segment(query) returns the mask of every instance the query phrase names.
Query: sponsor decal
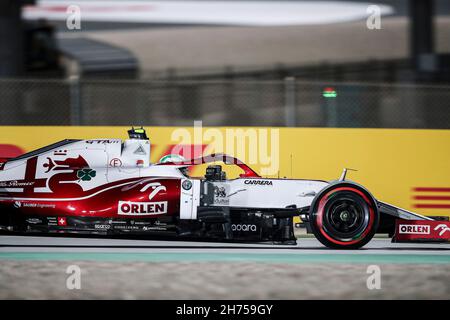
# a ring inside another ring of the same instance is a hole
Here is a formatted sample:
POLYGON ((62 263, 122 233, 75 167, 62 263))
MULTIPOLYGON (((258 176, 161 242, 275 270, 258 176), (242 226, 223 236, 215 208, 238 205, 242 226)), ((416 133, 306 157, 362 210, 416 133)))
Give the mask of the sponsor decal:
POLYGON ((249 185, 255 185, 272 186, 273 184, 273 182, 269 180, 262 180, 257 179, 253 180, 244 180, 244 184, 249 185))
POLYGON ((149 221, 133 221, 131 222, 135 225, 150 225, 149 221))
POLYGON ((144 231, 167 231, 167 228, 166 227, 156 226, 145 226, 141 229, 144 231))
POLYGON ((428 225, 406 225, 400 224, 399 227, 399 233, 402 234, 430 234, 430 226, 428 225))
POLYGON ((182 187, 185 190, 190 190, 192 187, 192 182, 189 180, 185 180, 184 182, 183 180, 182 187))
POLYGON ((223 198, 227 196, 225 187, 219 187, 215 186, 214 188, 214 192, 216 197, 221 197, 223 198))
POLYGON ((35 203, 30 203, 22 202, 21 205, 24 208, 28 207, 29 208, 48 208, 52 209, 56 208, 56 206, 55 204, 51 204, 35 203))
POLYGON ((89 169, 82 169, 77 171, 77 177, 82 181, 89 181, 93 178, 96 177, 96 171, 92 169, 88 168, 89 169))
POLYGON ((123 220, 111 220, 110 223, 114 225, 116 224, 120 224, 124 225, 122 224, 127 224, 127 221, 123 220))
POLYGON ((96 173, 90 171, 89 165, 81 155, 79 155, 75 158, 67 158, 63 160, 53 160, 47 157, 47 162, 43 164, 43 168, 46 169, 45 173, 52 172, 52 176, 47 179, 36 179, 37 165, 37 161, 38 157, 34 157, 27 160, 25 181, 33 181, 36 183, 31 187, 26 187, 24 191, 34 193, 36 188, 43 187, 48 187, 54 193, 62 192, 67 196, 73 197, 82 194, 84 190, 79 182, 82 180, 85 181, 89 181, 96 173), (75 168, 86 168, 81 171, 75 168))
POLYGON ((102 139, 98 140, 86 140, 86 143, 89 144, 110 144, 119 143, 119 140, 109 140, 105 139, 101 140, 102 139))
POLYGON ((111 227, 111 225, 99 224, 95 224, 94 227, 96 229, 109 230, 111 227))
POLYGON ((67 226, 67 219, 64 217, 58 217, 57 222, 58 226, 67 226))
POLYGON ((141 155, 146 155, 146 152, 144 148, 140 145, 139 146, 134 152, 134 154, 141 155))
POLYGON ((252 232, 256 232, 257 230, 257 226, 253 224, 232 224, 231 227, 232 231, 237 231, 252 232))
POLYGON ((450 227, 449 227, 445 224, 440 224, 434 228, 434 231, 439 231, 439 235, 442 236, 448 231, 450 232, 450 227))
POLYGON ((9 188, 20 188, 34 185, 34 182, 23 182, 15 180, 11 181, 6 181, 0 182, 0 187, 9 188))
POLYGON ((167 191, 166 187, 162 185, 158 182, 153 182, 145 185, 140 191, 141 192, 145 192, 149 189, 151 189, 152 190, 150 194, 149 195, 149 200, 152 200, 158 193, 167 191))
POLYGON ((213 199, 214 204, 223 205, 229 205, 229 199, 227 189, 225 186, 214 186, 214 201, 213 199))
POLYGON ((114 227, 116 228, 114 229, 123 230, 140 230, 141 228, 137 226, 125 225, 119 225, 114 227))
POLYGON ((120 167, 122 166, 122 162, 121 160, 117 158, 113 158, 110 162, 111 163, 109 163, 111 167, 120 167))
POLYGON ((430 220, 396 220, 396 233, 393 240, 401 242, 404 241, 425 240, 448 241, 450 240, 450 222, 446 221, 430 220))
POLYGON ((42 220, 38 218, 30 218, 26 219, 26 222, 30 224, 38 224, 42 223, 42 220))
POLYGON ((20 201, 15 201, 13 206, 16 208, 20 208, 22 204, 21 203, 20 201))
POLYGON ((158 215, 167 213, 167 201, 155 202, 141 202, 123 201, 119 201, 118 206, 118 214, 121 215, 144 216, 153 215, 158 215))

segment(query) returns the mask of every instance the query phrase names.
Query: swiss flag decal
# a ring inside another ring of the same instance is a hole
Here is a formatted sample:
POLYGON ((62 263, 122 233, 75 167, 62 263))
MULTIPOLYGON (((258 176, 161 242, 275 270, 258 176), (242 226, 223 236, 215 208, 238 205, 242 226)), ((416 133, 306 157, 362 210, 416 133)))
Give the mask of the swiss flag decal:
POLYGON ((67 225, 67 221, 65 217, 58 217, 58 218, 57 222, 58 226, 65 226, 67 225))

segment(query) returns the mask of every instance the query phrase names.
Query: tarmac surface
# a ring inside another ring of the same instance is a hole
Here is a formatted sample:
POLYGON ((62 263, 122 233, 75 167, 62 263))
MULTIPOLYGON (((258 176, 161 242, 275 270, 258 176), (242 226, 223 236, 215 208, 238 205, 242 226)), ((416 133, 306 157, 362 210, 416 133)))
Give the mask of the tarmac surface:
POLYGON ((259 244, 105 239, 0 236, 0 299, 446 299, 450 299, 450 244, 392 244, 389 239, 373 239, 363 250, 328 250, 313 238, 300 238, 297 246, 279 246, 259 244), (80 289, 70 289, 69 285, 74 266, 80 269, 80 289), (373 270, 379 270, 378 289, 368 285, 372 280, 373 270))

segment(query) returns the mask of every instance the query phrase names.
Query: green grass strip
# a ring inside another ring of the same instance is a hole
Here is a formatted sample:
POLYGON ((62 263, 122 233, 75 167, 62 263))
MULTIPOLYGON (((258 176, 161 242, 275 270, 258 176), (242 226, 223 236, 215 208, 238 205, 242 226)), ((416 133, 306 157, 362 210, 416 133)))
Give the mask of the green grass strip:
POLYGON ((51 260, 62 261, 75 261, 73 260, 122 262, 135 261, 158 262, 250 262, 273 263, 338 263, 342 264, 349 263, 370 263, 376 264, 380 263, 399 264, 450 264, 450 255, 438 255, 428 254, 424 255, 410 254, 401 254, 397 255, 391 254, 313 254, 265 253, 194 253, 180 252, 158 253, 96 253, 90 252, 86 253, 50 252, 43 253, 35 252, 8 252, 0 254, 0 260, 36 260, 47 261, 51 260))

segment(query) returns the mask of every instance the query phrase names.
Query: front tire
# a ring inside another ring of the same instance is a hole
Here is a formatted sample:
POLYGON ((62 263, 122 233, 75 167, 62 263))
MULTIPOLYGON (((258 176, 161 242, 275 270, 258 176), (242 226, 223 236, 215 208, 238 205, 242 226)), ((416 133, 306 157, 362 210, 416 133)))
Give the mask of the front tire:
POLYGON ((310 214, 310 223, 312 231, 318 240, 327 247, 337 249, 357 249, 362 247, 372 239, 378 227, 379 221, 379 215, 375 201, 371 195, 363 188, 356 184, 355 183, 338 183, 329 187, 322 191, 314 201, 311 207, 310 214))

